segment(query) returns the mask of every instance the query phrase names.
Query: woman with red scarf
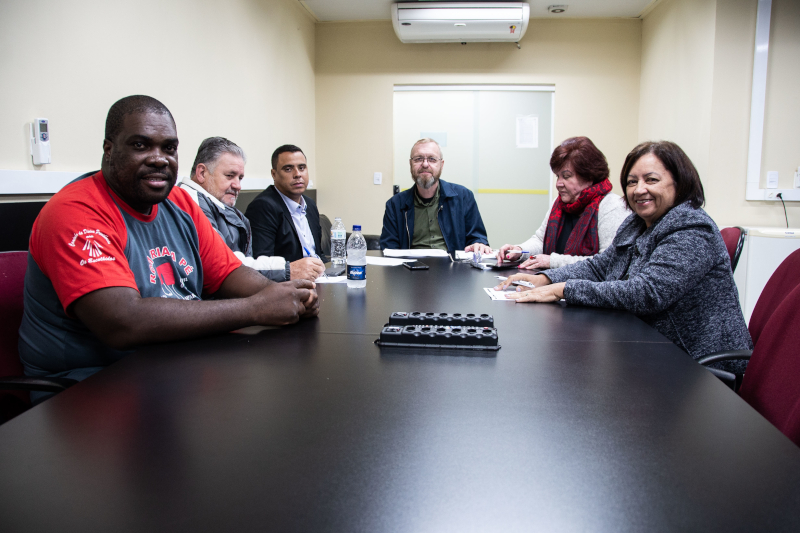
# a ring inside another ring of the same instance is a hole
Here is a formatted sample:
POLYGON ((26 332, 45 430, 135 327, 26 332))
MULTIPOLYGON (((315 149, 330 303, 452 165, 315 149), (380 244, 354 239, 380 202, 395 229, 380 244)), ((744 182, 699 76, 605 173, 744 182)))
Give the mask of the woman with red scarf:
POLYGON ((498 251, 498 262, 518 259, 521 251, 530 251, 530 258, 517 267, 523 269, 538 269, 557 268, 586 259, 606 249, 611 243, 621 223, 631 214, 622 198, 611 192, 612 185, 609 179, 609 170, 605 156, 587 137, 573 137, 562 142, 553 152, 550 162, 551 169, 557 176, 556 187, 559 194, 540 227, 530 239, 519 245, 505 245, 498 251))

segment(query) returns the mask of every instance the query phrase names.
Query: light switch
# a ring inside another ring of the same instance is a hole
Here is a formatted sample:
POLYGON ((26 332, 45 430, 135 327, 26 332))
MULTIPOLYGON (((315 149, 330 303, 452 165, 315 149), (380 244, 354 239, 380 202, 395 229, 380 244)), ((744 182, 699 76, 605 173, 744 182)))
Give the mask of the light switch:
POLYGON ((373 176, 373 183, 376 185, 381 185, 382 183, 382 173, 380 172, 375 172, 373 176))
POLYGON ((774 189, 778 188, 779 172, 777 171, 768 171, 767 174, 767 189, 774 189))

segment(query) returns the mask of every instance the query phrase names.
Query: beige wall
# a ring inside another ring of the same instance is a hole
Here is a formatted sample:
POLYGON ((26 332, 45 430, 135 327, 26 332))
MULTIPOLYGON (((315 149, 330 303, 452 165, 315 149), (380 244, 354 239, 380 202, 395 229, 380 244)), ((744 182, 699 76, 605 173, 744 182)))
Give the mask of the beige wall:
MULTIPOLYGON (((784 212, 780 203, 745 201, 745 193, 757 0, 663 0, 644 18, 642 33, 642 69, 639 132, 640 139, 670 139, 681 145, 699 168, 706 194, 706 209, 719 226, 785 226, 784 212)), ((768 78, 767 107, 761 177, 763 187, 767 170, 779 170, 781 178, 779 188, 792 188, 792 172, 800 163, 800 100, 796 96, 800 80, 800 37, 797 32, 800 22, 800 4, 794 0, 773 0, 773 10, 768 78)), ((787 206, 790 226, 800 226, 800 204, 791 201, 787 206)))
POLYGON ((27 123, 37 116, 51 119, 53 164, 43 166, 43 170, 84 171, 99 168, 105 116, 111 104, 125 95, 143 93, 157 98, 170 108, 176 120, 180 141, 180 175, 187 175, 201 139, 220 134, 241 145, 248 154, 247 176, 269 177, 271 151, 280 144, 290 142, 304 147, 313 163, 315 151, 314 22, 295 0, 230 0, 226 2, 186 0, 169 1, 143 0, 133 3, 114 0, 3 0, 0 4, 0 77, 3 89, 0 105, 0 169, 33 169, 28 144, 27 123))
POLYGON ((780 221, 770 213, 777 216, 776 205, 763 202, 747 202, 745 198, 749 135, 750 112, 757 0, 730 0, 717 3, 714 76, 712 107, 712 123, 709 142, 709 168, 705 174, 701 174, 706 194, 706 209, 720 227, 737 225, 746 226, 777 225, 780 221))
MULTIPOLYGON (((764 142, 761 179, 764 185, 767 171, 779 171, 779 188, 793 188, 793 174, 800 165, 800 36, 800 0, 773 0, 767 83, 767 100, 765 116, 764 142)), ((794 218, 790 212, 790 221, 795 227, 800 226, 800 203, 793 202, 794 218)))
POLYGON ((320 211, 331 216, 342 216, 347 226, 359 222, 367 233, 380 233, 385 202, 391 195, 393 159, 392 148, 393 85, 398 84, 468 84, 472 83, 555 84, 555 137, 557 142, 573 135, 588 135, 608 157, 615 184, 625 155, 637 143, 641 37, 641 21, 616 19, 611 20, 532 20, 519 50, 512 44, 403 44, 396 38, 390 22, 324 23, 316 25, 316 77, 317 113, 316 125, 317 169, 320 211), (372 185, 373 172, 384 172, 383 186, 372 185))
POLYGON ((662 2, 644 19, 642 27, 642 56, 639 131, 640 140, 670 140, 680 145, 694 162, 701 176, 706 176, 713 81, 715 23, 715 0, 672 0, 662 2))
MULTIPOLYGON (((199 142, 209 135, 225 135, 243 146, 249 156, 248 177, 269 177, 271 150, 287 141, 302 146, 309 156, 312 178, 320 190, 320 207, 327 215, 343 215, 348 223, 361 222, 367 232, 379 233, 384 202, 392 193, 392 88, 394 84, 483 83, 555 84, 555 140, 581 134, 590 136, 608 156, 614 181, 627 151, 640 139, 669 138, 681 144, 700 168, 707 194, 707 209, 720 225, 783 225, 781 204, 744 201, 756 0, 663 0, 642 20, 533 20, 519 51, 511 44, 401 44, 387 21, 315 24, 295 0, 232 0, 228 2, 181 0, 166 3, 144 0, 135 4, 95 0, 7 0, 0 3, 0 77, 4 93, 0 103, 0 169, 32 169, 26 124, 39 115, 51 119, 53 162, 39 170, 83 171, 98 167, 104 120, 109 105, 126 94, 145 93, 159 98, 174 112, 181 141, 181 174, 187 173, 199 142), (372 173, 384 172, 384 186, 372 185, 372 173)), ((781 188, 792 187, 792 173, 800 163, 800 102, 796 95, 800 82, 800 1, 774 0, 762 180, 768 170, 779 170, 781 188)), ((791 226, 800 226, 800 203, 788 204, 791 226)))

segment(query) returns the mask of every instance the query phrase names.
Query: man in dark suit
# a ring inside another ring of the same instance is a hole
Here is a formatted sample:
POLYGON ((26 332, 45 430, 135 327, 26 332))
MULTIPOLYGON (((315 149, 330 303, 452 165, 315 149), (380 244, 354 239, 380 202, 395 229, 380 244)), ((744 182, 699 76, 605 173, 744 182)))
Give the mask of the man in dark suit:
POLYGON ((302 260, 317 269, 320 276, 324 270, 324 265, 321 259, 321 230, 318 210, 314 202, 308 197, 303 195, 309 183, 309 178, 306 157, 299 147, 292 145, 283 145, 275 150, 272 156, 272 176, 274 184, 257 196, 247 207, 246 216, 250 221, 253 234, 253 254, 257 257, 262 255, 281 256, 291 262, 302 260))

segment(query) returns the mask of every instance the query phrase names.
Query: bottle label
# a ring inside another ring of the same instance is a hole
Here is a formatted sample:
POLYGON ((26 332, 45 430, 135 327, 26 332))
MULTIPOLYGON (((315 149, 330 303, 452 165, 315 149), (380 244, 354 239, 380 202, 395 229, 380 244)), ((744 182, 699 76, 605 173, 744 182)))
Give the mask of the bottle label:
POLYGON ((366 265, 347 265, 347 280, 366 280, 366 265))
POLYGON ((346 232, 343 230, 331 230, 331 238, 334 239, 342 239, 342 240, 346 238, 346 232))

